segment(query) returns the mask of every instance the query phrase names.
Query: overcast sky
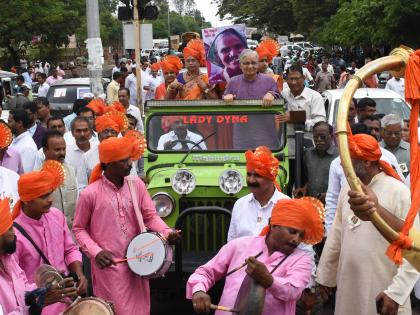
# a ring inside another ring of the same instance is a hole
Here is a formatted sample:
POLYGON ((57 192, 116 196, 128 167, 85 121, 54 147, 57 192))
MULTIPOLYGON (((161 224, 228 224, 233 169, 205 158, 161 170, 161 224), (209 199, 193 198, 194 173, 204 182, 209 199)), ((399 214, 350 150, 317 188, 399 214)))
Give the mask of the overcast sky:
POLYGON ((213 1, 209 0, 195 0, 198 10, 200 10, 207 21, 211 22, 212 26, 214 27, 228 25, 232 24, 231 22, 227 20, 221 21, 220 18, 217 14, 217 5, 211 2, 213 1))

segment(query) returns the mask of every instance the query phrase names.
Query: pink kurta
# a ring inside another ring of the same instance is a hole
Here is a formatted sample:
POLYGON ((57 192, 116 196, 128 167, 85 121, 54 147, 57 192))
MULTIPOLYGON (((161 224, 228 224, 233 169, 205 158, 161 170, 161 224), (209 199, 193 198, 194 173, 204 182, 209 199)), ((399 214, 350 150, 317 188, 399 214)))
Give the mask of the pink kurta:
MULTIPOLYGON (((113 303, 117 314, 125 314, 148 315, 150 311, 150 297, 148 280, 142 278, 132 272, 125 262, 102 269, 99 268, 95 261, 95 256, 102 250, 110 251, 115 259, 125 257, 128 245, 133 238, 141 232, 135 214, 132 200, 126 178, 123 186, 119 189, 104 176, 90 185, 82 192, 77 203, 75 217, 72 230, 83 251, 91 258, 94 295, 113 303)), ((155 207, 144 184, 139 178, 135 178, 134 185, 138 193, 137 197, 145 226, 150 230, 162 233, 166 236, 171 231, 156 213, 155 207)))
MULTIPOLYGON (((280 252, 275 252, 270 256, 266 245, 264 236, 248 236, 232 240, 223 247, 215 257, 206 264, 198 268, 190 277, 187 283, 187 298, 191 299, 193 294, 198 291, 202 291, 206 292, 220 279, 228 272, 241 265, 249 256, 254 256, 263 250, 263 254, 256 259, 265 264, 270 272, 281 260, 285 255, 280 252)), ((306 253, 297 248, 279 267, 273 274, 274 282, 266 291, 265 303, 262 315, 295 315, 296 302, 300 297, 302 292, 310 280, 312 267, 311 257, 306 253)), ((222 296, 218 304, 227 307, 234 307, 237 296, 243 280, 246 274, 245 267, 226 278, 222 296)), ((216 311, 216 315, 225 315, 227 312, 216 311)))
MULTIPOLYGON (((22 211, 15 221, 22 226, 31 237, 48 259, 53 267, 61 272, 68 273, 68 266, 75 261, 82 261, 81 253, 72 238, 71 232, 69 231, 65 217, 59 209, 51 208, 49 212, 42 215, 41 219, 37 220, 30 218, 22 211)), ((32 244, 15 228, 15 232, 17 237, 17 249, 14 255, 19 265, 24 271, 30 283, 34 283, 36 272, 39 266, 45 263, 32 244)), ((42 312, 43 315, 53 315, 58 314, 67 308, 69 304, 59 303, 45 307, 42 312)))
POLYGON ((17 315, 24 315, 28 314, 28 308, 25 304, 24 296, 26 291, 31 291, 37 288, 34 284, 29 284, 24 271, 20 268, 13 255, 4 254, 0 254, 0 304, 3 310, 4 314, 17 315))

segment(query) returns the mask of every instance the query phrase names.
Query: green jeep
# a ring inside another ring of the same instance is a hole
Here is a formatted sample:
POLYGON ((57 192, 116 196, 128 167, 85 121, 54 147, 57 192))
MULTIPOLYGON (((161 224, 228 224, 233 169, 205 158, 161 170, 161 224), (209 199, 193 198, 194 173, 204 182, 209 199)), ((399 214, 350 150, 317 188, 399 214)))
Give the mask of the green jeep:
POLYGON ((261 106, 261 100, 238 100, 231 104, 218 100, 182 101, 148 101, 145 130, 148 147, 144 155, 144 169, 149 192, 154 202, 158 214, 170 226, 182 231, 183 243, 175 248, 175 266, 164 278, 152 280, 152 289, 161 295, 166 289, 176 291, 185 299, 185 283, 188 277, 198 266, 207 262, 226 242, 232 208, 236 200, 249 193, 246 182, 246 168, 245 151, 266 144, 280 161, 277 180, 284 191, 288 178, 288 165, 286 139, 286 125, 275 123, 275 114, 284 111, 283 100, 275 101, 272 107, 266 108, 261 106))

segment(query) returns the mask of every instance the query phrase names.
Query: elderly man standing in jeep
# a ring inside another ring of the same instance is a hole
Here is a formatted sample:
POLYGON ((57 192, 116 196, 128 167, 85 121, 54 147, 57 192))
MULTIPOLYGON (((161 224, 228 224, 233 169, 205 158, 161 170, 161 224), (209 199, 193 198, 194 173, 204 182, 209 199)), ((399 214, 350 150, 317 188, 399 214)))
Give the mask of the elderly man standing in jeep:
MULTIPOLYGON (((240 54, 239 58, 243 74, 232 77, 226 87, 223 98, 226 103, 230 103, 237 99, 240 100, 258 99, 262 100, 262 104, 265 108, 271 106, 274 100, 279 98, 280 94, 278 90, 276 81, 270 75, 264 74, 258 72, 259 62, 259 54, 255 51, 246 49, 240 54)), ((273 136, 276 132, 276 127, 274 118, 267 115, 259 117, 255 116, 249 116, 249 123, 235 125, 233 131, 233 147, 236 149, 253 149, 259 145, 265 145, 272 149, 278 148, 279 144, 278 138, 273 136)))

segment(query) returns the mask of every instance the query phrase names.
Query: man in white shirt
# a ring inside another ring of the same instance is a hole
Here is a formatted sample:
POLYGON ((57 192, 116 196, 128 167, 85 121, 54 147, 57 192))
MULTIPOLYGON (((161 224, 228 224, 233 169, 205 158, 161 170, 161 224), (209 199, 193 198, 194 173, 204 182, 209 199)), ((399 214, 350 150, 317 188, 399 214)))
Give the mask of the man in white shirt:
POLYGON ((0 199, 9 198, 9 202, 11 206, 11 210, 12 209, 16 202, 19 200, 19 196, 17 186, 17 182, 19 178, 19 175, 13 171, 4 167, 0 166, 0 199))
POLYGON ((172 129, 171 131, 167 133, 162 135, 159 139, 158 143, 157 150, 184 150, 186 151, 194 147, 194 149, 192 150, 207 150, 205 142, 203 142, 196 146, 194 144, 198 143, 204 138, 199 135, 188 130, 186 125, 183 120, 185 118, 182 116, 174 116, 170 117, 170 121, 172 129))
MULTIPOLYGON (((100 116, 97 120, 98 124, 97 123, 98 138, 100 142, 111 137, 118 137, 118 136, 122 130, 123 126, 119 124, 104 116, 100 116)), ((80 169, 82 176, 89 180, 91 174, 94 167, 100 162, 99 157, 99 150, 98 145, 88 152, 84 153, 82 159, 82 164, 80 169)), ((136 163, 133 163, 130 171, 130 175, 137 176, 137 170, 136 163)))
POLYGON ((30 120, 29 115, 25 110, 21 109, 17 109, 11 111, 8 118, 8 124, 14 135, 14 139, 10 147, 18 151, 21 157, 24 172, 29 172, 33 170, 37 153, 37 147, 32 137, 27 130, 30 124, 30 120))
MULTIPOLYGON (((94 129, 95 119, 95 115, 94 111, 90 108, 86 107, 84 107, 79 110, 77 118, 78 117, 84 117, 89 121, 90 127, 92 130, 91 136, 89 138, 90 143, 94 145, 98 145, 99 143, 98 137, 96 132, 92 129, 94 129)), ((65 133, 64 134, 64 139, 66 143, 67 146, 74 145, 75 143, 75 139, 71 130, 65 133)))
POLYGON ((405 83, 404 79, 397 75, 393 75, 395 76, 393 77, 387 81, 385 88, 386 89, 391 90, 397 93, 403 98, 405 99, 405 83))
POLYGON ((289 161, 292 172, 290 172, 288 192, 291 193, 294 182, 294 171, 295 149, 295 134, 294 125, 289 123, 290 119, 290 112, 295 111, 304 110, 306 113, 305 130, 304 137, 306 141, 305 146, 308 147, 313 147, 312 128, 318 121, 326 121, 326 116, 324 102, 322 97, 318 92, 304 86, 305 79, 303 72, 302 67, 298 65, 292 65, 287 70, 287 80, 288 88, 284 89, 281 94, 285 98, 287 111, 284 115, 276 115, 277 121, 281 123, 288 123, 287 126, 289 161))
MULTIPOLYGON (((130 96, 129 103, 132 104, 137 104, 137 85, 136 72, 136 68, 134 65, 132 69, 133 70, 132 73, 127 76, 125 80, 125 87, 129 90, 130 96)), ((142 81, 145 79, 142 74, 142 81)))
POLYGON ((163 83, 162 78, 161 76, 158 76, 160 67, 159 64, 155 63, 151 65, 150 70, 150 76, 145 81, 145 83, 143 88, 146 92, 147 90, 146 97, 145 101, 155 99, 155 91, 158 86, 163 83))
POLYGON ((75 138, 75 144, 66 147, 66 155, 65 162, 72 166, 76 173, 76 177, 78 185, 78 190, 79 192, 83 189, 88 185, 88 181, 86 176, 83 170, 83 154, 98 146, 91 143, 89 140, 92 135, 92 130, 89 122, 86 117, 77 117, 72 121, 72 125, 71 125, 73 137, 75 138))
MULTIPOLYGON (((328 187, 326 195, 326 202, 325 206, 326 212, 325 223, 326 233, 328 234, 333 224, 340 192, 342 188, 346 183, 346 178, 341 163, 340 157, 336 157, 331 163, 329 173, 328 187)), ((381 147, 382 155, 380 159, 385 161, 389 163, 397 172, 400 177, 404 180, 404 177, 402 173, 397 160, 395 156, 391 152, 381 147)), ((364 125, 365 129, 361 128, 363 124, 359 123, 352 126, 352 130, 353 134, 364 133, 369 134, 368 126, 364 125)))
POLYGON ((38 97, 46 97, 49 89, 50 87, 46 82, 47 77, 45 73, 38 73, 37 75, 37 79, 39 84, 38 93, 38 97))
POLYGON ((289 199, 289 197, 281 192, 275 185, 277 178, 279 165, 279 161, 271 154, 270 150, 264 147, 257 147, 255 152, 247 151, 245 154, 247 162, 246 166, 247 170, 246 182, 250 192, 249 194, 237 200, 234 205, 228 235, 228 241, 239 237, 248 236, 257 236, 268 223, 271 216, 272 208, 277 201, 283 199, 289 199), (265 164, 265 160, 270 162, 265 164))
POLYGON ((129 103, 130 96, 130 92, 129 89, 125 88, 121 88, 118 93, 119 102, 126 108, 126 113, 131 115, 135 117, 137 121, 137 123, 135 129, 139 131, 144 134, 144 128, 141 116, 140 109, 136 106, 133 105, 129 103))

